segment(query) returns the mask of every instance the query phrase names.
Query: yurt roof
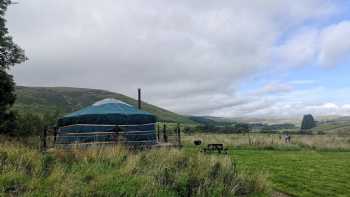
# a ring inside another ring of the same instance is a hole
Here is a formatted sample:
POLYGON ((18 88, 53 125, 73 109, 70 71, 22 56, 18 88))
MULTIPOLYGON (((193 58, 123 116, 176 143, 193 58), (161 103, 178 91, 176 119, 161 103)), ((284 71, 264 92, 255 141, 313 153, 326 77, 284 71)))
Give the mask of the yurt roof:
POLYGON ((156 117, 152 114, 138 109, 122 101, 114 99, 105 99, 95 103, 92 105, 87 107, 64 116, 58 120, 57 126, 64 126, 78 124, 110 124, 114 125, 133 124, 143 124, 152 123, 156 122, 156 117))
POLYGON ((70 117, 86 115, 101 114, 114 114, 129 115, 138 114, 151 115, 150 113, 140 110, 122 101, 115 99, 111 98, 107 98, 96 102, 92 105, 82 109, 69 114, 64 116, 65 117, 70 117))

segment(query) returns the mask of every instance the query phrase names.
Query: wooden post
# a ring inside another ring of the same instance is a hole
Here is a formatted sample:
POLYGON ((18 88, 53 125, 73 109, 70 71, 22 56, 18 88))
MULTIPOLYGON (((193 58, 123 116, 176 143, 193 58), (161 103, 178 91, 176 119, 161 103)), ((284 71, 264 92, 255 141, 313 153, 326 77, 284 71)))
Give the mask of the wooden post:
POLYGON ((157 127, 157 139, 159 143, 160 141, 160 131, 161 133, 160 129, 160 125, 158 122, 157 127))
POLYGON ((45 126, 43 131, 41 141, 42 141, 41 144, 42 145, 41 149, 42 151, 46 151, 47 147, 46 139, 47 137, 47 128, 48 130, 47 126, 45 126))
POLYGON ((57 134, 58 129, 56 125, 54 128, 54 146, 56 144, 56 140, 57 134))
POLYGON ((181 136, 180 131, 181 133, 180 125, 178 122, 177 127, 177 135, 178 145, 181 146, 181 136))
POLYGON ((252 145, 252 143, 249 132, 248 130, 247 134, 248 132, 248 137, 249 145, 252 145))
POLYGON ((117 126, 115 128, 114 126, 113 132, 115 132, 114 135, 115 135, 115 139, 113 140, 115 140, 115 144, 118 144, 119 140, 119 130, 117 126))
POLYGON ((169 142, 168 141, 167 135, 166 132, 166 124, 164 124, 163 127, 163 138, 165 143, 169 142))

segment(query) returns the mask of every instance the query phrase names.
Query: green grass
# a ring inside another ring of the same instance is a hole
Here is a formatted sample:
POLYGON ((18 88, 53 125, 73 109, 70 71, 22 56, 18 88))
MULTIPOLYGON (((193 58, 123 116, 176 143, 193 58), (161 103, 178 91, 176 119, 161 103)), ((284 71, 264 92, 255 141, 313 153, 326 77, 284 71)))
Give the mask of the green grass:
POLYGON ((266 196, 269 192, 265 177, 254 174, 245 174, 238 171, 229 156, 204 155, 200 153, 175 149, 156 149, 139 152, 131 152, 119 147, 92 148, 83 150, 74 149, 70 151, 52 150, 45 154, 18 143, 3 141, 0 145, 0 196, 266 196))
POLYGON ((293 136, 294 144, 286 144, 275 135, 251 134, 252 143, 249 145, 247 135, 209 134, 183 135, 184 148, 180 150, 176 149, 157 149, 140 152, 129 152, 119 147, 115 148, 76 150, 69 152, 57 150, 50 151, 46 156, 34 149, 6 138, 0 139, 0 196, 5 195, 43 196, 48 193, 54 196, 150 196, 185 196, 191 193, 194 196, 230 196, 234 195, 265 196, 279 192, 291 196, 319 197, 328 196, 348 197, 350 192, 350 163, 349 136, 319 135, 293 136), (192 146, 192 141, 199 138, 204 142, 203 147, 209 143, 223 143, 230 148, 228 155, 200 154, 200 147, 192 146))
POLYGON ((350 122, 348 121, 344 122, 340 121, 336 122, 323 124, 321 124, 316 127, 312 129, 312 131, 317 133, 318 132, 329 133, 346 134, 350 134, 350 122))
POLYGON ((210 143, 221 143, 230 148, 229 153, 233 161, 237 163, 239 171, 245 171, 265 174, 268 178, 269 183, 275 191, 279 191, 294 196, 318 197, 321 196, 349 196, 350 192, 350 136, 326 135, 293 135, 291 144, 284 143, 283 139, 279 139, 279 135, 261 134, 250 134, 251 143, 250 144, 248 135, 238 134, 195 134, 193 135, 183 135, 183 142, 186 148, 193 152, 198 151, 210 143), (195 147, 192 141, 196 139, 201 139, 204 143, 199 147, 195 147))
POLYGON ((231 150, 230 154, 235 162, 236 161, 240 170, 245 170, 252 171, 267 173, 274 189, 295 196, 320 196, 349 196, 350 192, 350 152, 327 152, 305 151, 279 151, 257 150, 231 150))

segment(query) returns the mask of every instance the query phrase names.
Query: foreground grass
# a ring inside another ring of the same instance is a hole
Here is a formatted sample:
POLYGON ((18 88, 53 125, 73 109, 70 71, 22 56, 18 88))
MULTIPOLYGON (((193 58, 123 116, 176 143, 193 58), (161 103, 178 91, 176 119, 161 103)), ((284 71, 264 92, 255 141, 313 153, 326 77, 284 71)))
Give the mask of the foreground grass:
POLYGON ((269 180, 272 184, 273 189, 289 194, 292 196, 315 196, 319 197, 326 196, 349 196, 350 192, 350 152, 334 152, 312 151, 281 151, 259 150, 231 150, 230 154, 233 160, 237 161, 239 170, 245 170, 261 172, 268 174, 269 180))
POLYGON ((139 152, 130 152, 120 147, 99 148, 84 150, 62 151, 56 150, 43 154, 32 148, 27 147, 21 144, 10 142, 0 142, 0 196, 12 195, 17 196, 239 196, 262 195, 268 193, 265 177, 239 173, 229 156, 204 155, 197 152, 172 149, 162 149, 139 152))

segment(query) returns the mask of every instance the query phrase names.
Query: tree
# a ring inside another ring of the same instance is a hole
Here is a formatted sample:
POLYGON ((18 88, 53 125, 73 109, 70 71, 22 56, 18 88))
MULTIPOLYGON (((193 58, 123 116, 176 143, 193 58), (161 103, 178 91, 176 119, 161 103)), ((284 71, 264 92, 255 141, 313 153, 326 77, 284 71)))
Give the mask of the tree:
POLYGON ((7 73, 10 67, 23 62, 27 59, 25 55, 23 50, 18 45, 14 43, 12 37, 8 34, 8 30, 6 27, 5 13, 8 7, 11 3, 11 0, 0 0, 0 133, 13 129, 14 125, 15 115, 10 109, 15 101, 15 84, 12 76, 7 73))
POLYGON ((316 124, 312 115, 310 114, 306 115, 304 115, 301 126, 301 130, 303 130, 301 131, 311 129, 315 127, 316 125, 316 124))

